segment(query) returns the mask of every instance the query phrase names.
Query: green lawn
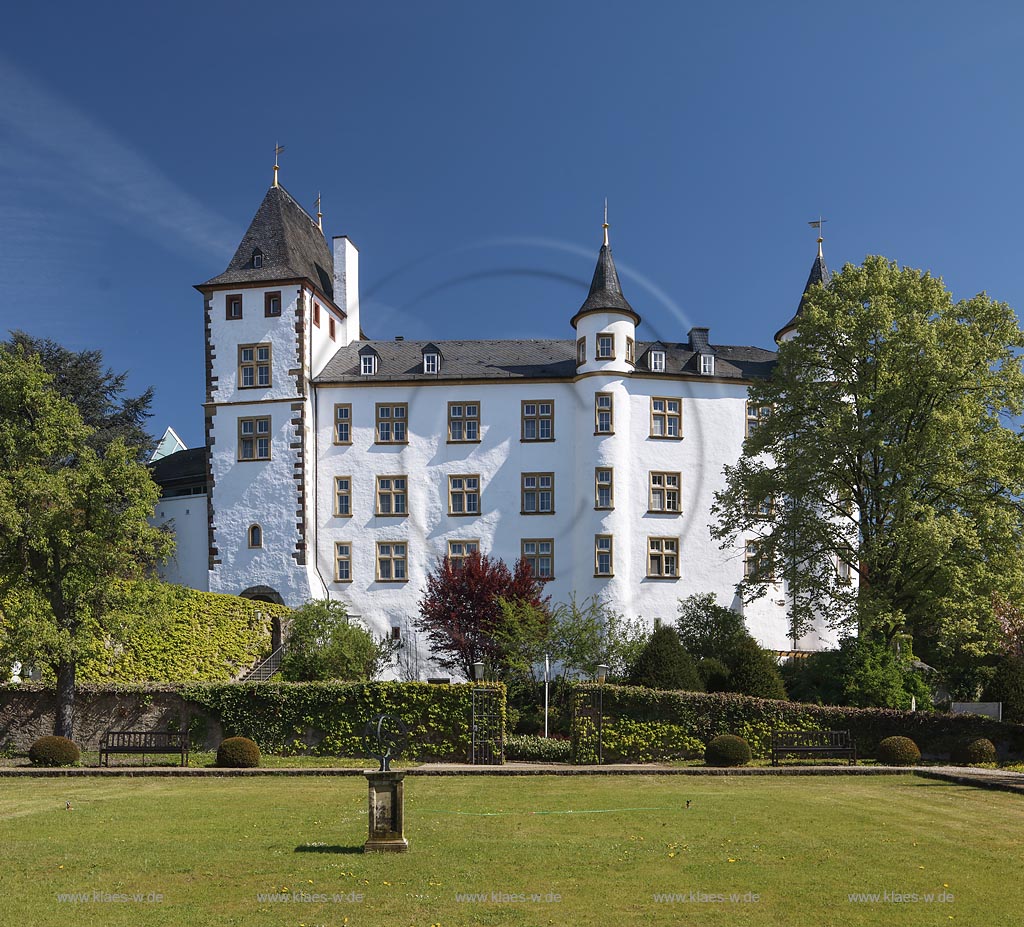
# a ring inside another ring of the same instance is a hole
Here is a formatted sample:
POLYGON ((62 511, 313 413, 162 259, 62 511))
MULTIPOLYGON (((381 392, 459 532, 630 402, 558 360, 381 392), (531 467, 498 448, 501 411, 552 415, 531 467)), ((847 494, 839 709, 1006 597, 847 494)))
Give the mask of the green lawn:
POLYGON ((281 925, 287 927, 386 925, 674 925, 957 925, 993 927, 1022 923, 1024 800, 1019 796, 903 776, 866 778, 568 777, 414 777, 406 779, 408 855, 364 855, 359 851, 366 835, 366 785, 362 779, 6 779, 0 787, 0 908, 3 925, 189 925, 281 925), (337 901, 260 901, 262 893, 340 895, 337 901), (885 892, 951 894, 948 901, 885 900, 885 892), (850 902, 850 893, 878 893, 877 902, 850 902), (56 893, 85 893, 86 901, 58 901, 56 893), (108 895, 137 893, 145 900, 107 900, 108 895), (663 893, 680 893, 686 900, 656 901, 663 893), (478 893, 487 900, 457 900, 457 895, 478 893))

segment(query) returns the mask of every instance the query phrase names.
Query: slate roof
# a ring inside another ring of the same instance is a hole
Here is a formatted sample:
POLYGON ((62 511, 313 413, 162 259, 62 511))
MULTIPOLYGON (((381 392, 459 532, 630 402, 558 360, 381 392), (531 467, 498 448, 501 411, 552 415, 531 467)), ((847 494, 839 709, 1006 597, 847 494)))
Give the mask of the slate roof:
POLYGON ((271 186, 265 196, 227 269, 200 286, 216 286, 238 283, 256 283, 290 279, 307 279, 333 300, 333 257, 323 234, 314 220, 282 186, 271 186), (252 255, 257 248, 263 253, 262 267, 252 267, 252 255))
MULTIPOLYGON (((560 379, 572 380, 576 374, 576 348, 574 340, 504 340, 404 341, 359 341, 339 350, 316 379, 318 383, 458 380, 463 379, 499 380, 560 379), (424 374, 422 351, 426 345, 436 345, 443 358, 438 374, 424 374), (378 372, 371 376, 360 374, 359 353, 369 347, 379 356, 378 372)), ((652 377, 686 374, 699 375, 697 355, 687 343, 641 342, 637 344, 637 372, 652 377), (653 374, 647 368, 645 354, 655 344, 666 351, 666 372, 653 374)), ((748 380, 767 377, 776 356, 775 352, 755 347, 715 345, 716 378, 748 380)))
POLYGON ((207 448, 203 446, 179 451, 161 458, 149 464, 152 479, 164 490, 185 485, 205 484, 207 472, 207 448))
POLYGON ((640 318, 623 295, 609 244, 603 244, 600 250, 588 296, 571 321, 574 329, 580 316, 591 312, 602 311, 610 309, 629 313, 634 319, 635 324, 640 324, 640 318))
POLYGON ((793 317, 775 335, 776 342, 780 341, 781 336, 796 327, 797 321, 805 307, 809 293, 814 286, 819 285, 827 286, 830 280, 830 273, 825 263, 820 241, 818 252, 813 264, 798 307, 793 317))

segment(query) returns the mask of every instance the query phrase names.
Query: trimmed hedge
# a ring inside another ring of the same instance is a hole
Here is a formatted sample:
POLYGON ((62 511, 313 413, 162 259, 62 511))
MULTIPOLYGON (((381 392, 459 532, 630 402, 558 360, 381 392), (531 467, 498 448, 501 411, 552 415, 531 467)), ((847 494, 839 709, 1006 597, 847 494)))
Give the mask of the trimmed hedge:
POLYGON ((951 757, 953 764, 967 766, 985 764, 992 764, 997 762, 997 751, 994 744, 985 737, 959 743, 954 750, 951 757))
POLYGON ((255 768, 260 766, 261 753, 258 746, 252 739, 237 736, 228 738, 222 741, 217 751, 216 766, 224 768, 255 768))
POLYGON ((571 744, 568 740, 548 738, 534 735, 510 735, 504 740, 505 759, 510 760, 541 762, 569 762, 571 744))
MULTIPOLYGON (((880 741, 891 736, 910 736, 929 755, 946 758, 961 740, 985 737, 1008 753, 1024 754, 1024 726, 1003 723, 981 716, 899 711, 890 709, 859 709, 754 698, 730 693, 697 693, 660 691, 641 688, 604 685, 603 753, 606 762, 637 762, 702 757, 705 743, 720 734, 735 734, 747 740, 755 757, 769 756, 771 729, 804 730, 849 730, 856 743, 859 757, 873 757, 880 741)), ((576 763, 597 763, 597 731, 594 719, 587 711, 594 683, 578 684, 573 691, 572 760, 576 763)))
POLYGON ((884 739, 879 743, 875 751, 875 756, 879 763, 890 766, 913 766, 919 764, 921 757, 921 752, 916 743, 910 738, 902 736, 892 736, 884 739))
POLYGON ((707 744, 705 755, 705 763, 710 766, 721 767, 735 767, 745 765, 751 761, 752 755, 749 744, 741 737, 728 734, 723 734, 715 737, 707 744))
MULTIPOLYGON (((471 747, 472 684, 435 685, 426 683, 382 682, 356 683, 328 682, 289 683, 272 681, 259 683, 208 684, 184 684, 178 688, 183 697, 218 715, 226 736, 245 736, 260 743, 265 753, 305 753, 349 757, 366 757, 363 739, 365 724, 383 712, 401 718, 410 729, 406 759, 466 762, 471 747)), ((500 685, 502 726, 505 718, 505 689, 500 685)))
POLYGON ((55 767, 70 766, 78 764, 80 760, 80 751, 78 747, 72 740, 59 736, 49 735, 38 739, 33 743, 28 752, 29 758, 33 765, 40 766, 55 767))

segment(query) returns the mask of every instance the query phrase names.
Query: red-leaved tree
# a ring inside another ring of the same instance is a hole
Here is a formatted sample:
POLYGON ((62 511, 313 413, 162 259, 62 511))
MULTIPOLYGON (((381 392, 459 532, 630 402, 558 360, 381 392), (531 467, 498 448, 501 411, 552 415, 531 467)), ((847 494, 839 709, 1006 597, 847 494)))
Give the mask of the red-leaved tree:
POLYGON ((514 604, 527 606, 549 615, 550 596, 543 596, 544 582, 535 576, 526 560, 518 560, 512 570, 499 558, 474 553, 455 563, 445 556, 428 575, 415 626, 426 638, 437 663, 449 671, 457 671, 472 680, 472 664, 481 660, 493 667, 502 666, 504 654, 498 631, 502 616, 499 598, 514 604))

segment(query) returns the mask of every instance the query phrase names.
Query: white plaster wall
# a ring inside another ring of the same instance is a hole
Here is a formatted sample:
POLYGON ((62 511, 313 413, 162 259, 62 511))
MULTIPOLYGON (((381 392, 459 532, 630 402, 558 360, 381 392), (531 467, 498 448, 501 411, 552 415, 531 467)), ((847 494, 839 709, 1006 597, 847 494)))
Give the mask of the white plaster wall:
POLYGON ((209 585, 208 564, 208 537, 207 496, 203 494, 162 498, 158 503, 154 515, 149 520, 153 526, 169 526, 174 532, 176 544, 175 551, 171 558, 159 567, 159 574, 164 581, 206 591, 209 585))
POLYGON ((606 372, 616 371, 629 374, 634 368, 634 364, 626 362, 626 337, 635 338, 635 326, 631 318, 618 312, 596 312, 586 314, 577 321, 576 338, 586 338, 586 364, 577 367, 577 373, 606 372), (614 360, 600 360, 596 359, 597 345, 597 334, 613 334, 614 342, 614 360))
POLYGON ((346 314, 339 343, 343 346, 360 339, 360 308, 359 297, 358 250, 347 236, 336 236, 333 240, 334 274, 334 296, 339 308, 346 314))

